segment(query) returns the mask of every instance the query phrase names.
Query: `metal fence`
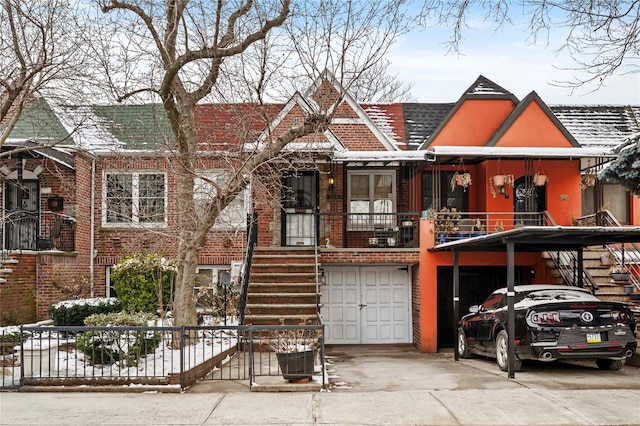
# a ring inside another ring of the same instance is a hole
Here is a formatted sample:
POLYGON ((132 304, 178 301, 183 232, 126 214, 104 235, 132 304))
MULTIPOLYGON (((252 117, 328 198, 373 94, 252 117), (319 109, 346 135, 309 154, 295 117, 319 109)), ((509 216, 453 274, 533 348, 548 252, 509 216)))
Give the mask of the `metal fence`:
POLYGON ((314 355, 297 363, 305 372, 295 374, 304 374, 308 371, 325 386, 323 326, 205 326, 183 327, 23 327, 13 329, 5 328, 0 333, 0 363, 2 370, 0 384, 2 389, 14 389, 26 385, 70 386, 85 385, 172 385, 184 388, 200 380, 227 380, 248 381, 250 387, 262 376, 281 376, 289 369, 278 364, 276 351, 303 352, 310 350, 314 355))

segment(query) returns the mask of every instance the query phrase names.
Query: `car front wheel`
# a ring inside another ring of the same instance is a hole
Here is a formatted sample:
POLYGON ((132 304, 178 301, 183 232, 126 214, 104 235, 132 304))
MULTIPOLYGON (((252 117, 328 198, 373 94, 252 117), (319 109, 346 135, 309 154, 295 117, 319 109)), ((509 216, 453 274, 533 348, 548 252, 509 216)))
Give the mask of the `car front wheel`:
POLYGON ((596 359, 596 363, 599 369, 604 370, 610 370, 615 371, 619 370, 624 366, 625 362, 622 360, 600 359, 596 359))
MULTIPOLYGON (((502 330, 498 334, 495 341, 496 345, 496 361, 502 372, 503 371, 508 371, 509 362, 508 353, 508 336, 506 331, 502 330)), ((516 357, 514 364, 514 372, 520 371, 522 363, 523 362, 516 357)))
POLYGON ((466 334, 461 326, 458 330, 458 338, 457 347, 458 355, 462 358, 471 358, 472 355, 468 346, 467 341, 466 334))

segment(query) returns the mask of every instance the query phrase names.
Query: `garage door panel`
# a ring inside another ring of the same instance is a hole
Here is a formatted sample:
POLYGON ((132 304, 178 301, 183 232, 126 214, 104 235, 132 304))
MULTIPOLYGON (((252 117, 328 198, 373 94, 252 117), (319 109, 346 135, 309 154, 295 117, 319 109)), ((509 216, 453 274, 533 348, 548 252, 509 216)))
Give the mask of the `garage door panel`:
POLYGON ((408 271, 397 267, 385 266, 373 267, 365 266, 359 267, 349 266, 341 267, 325 267, 328 288, 322 292, 323 312, 330 313, 324 318, 327 331, 327 343, 411 343, 410 320, 410 285, 408 271))

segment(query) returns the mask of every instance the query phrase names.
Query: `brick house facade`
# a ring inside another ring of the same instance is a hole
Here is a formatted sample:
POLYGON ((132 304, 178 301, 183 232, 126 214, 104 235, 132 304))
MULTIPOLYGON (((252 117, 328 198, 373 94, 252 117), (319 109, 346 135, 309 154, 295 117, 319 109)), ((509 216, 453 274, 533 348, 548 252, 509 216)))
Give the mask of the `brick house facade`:
MULTIPOLYGON (((442 253, 425 261, 425 240, 436 237, 421 231, 421 218, 429 209, 458 206, 467 212, 507 212, 513 219, 515 194, 493 198, 487 183, 497 167, 527 180, 541 167, 550 177, 544 210, 564 224, 584 215, 584 193, 578 186, 586 168, 611 160, 610 149, 638 130, 639 106, 614 108, 617 134, 604 126, 598 133, 610 135, 599 140, 574 138, 600 110, 565 106, 550 108, 535 93, 522 100, 482 76, 453 104, 363 105, 341 93, 329 74, 322 75, 305 95, 295 94, 287 103, 268 105, 258 111, 253 104, 198 105, 200 169, 204 173, 225 169, 223 151, 232 151, 239 141, 261 140, 268 133, 277 135, 301 123, 312 106, 328 107, 338 99, 329 131, 308 136, 290 145, 289 154, 301 153, 295 169, 277 168, 263 194, 252 185, 230 220, 234 225, 213 227, 200 253, 198 268, 217 280, 221 271, 240 269, 246 250, 246 223, 238 223, 238 212, 258 214, 258 248, 316 252, 315 262, 324 280, 319 299, 329 343, 412 343, 424 351, 436 350, 439 321, 433 310, 439 310, 436 281, 427 285, 425 265, 443 278, 448 271, 436 269, 450 264, 442 253), (448 192, 450 178, 462 168, 474 176, 471 187, 448 192), (487 155, 493 149, 519 151, 520 155, 487 155), (550 156, 548 148, 566 149, 566 155, 550 156)), ((75 145, 84 149, 52 148, 56 155, 40 150, 20 160, 0 158, 4 205, 3 254, 14 260, 0 285, 2 325, 46 319, 48 305, 64 298, 109 295, 109 270, 123 254, 138 251, 161 253, 171 258, 177 248, 176 161, 170 150, 157 148, 171 141, 166 121, 155 106, 94 107, 90 128, 74 136, 75 145), (10 185, 29 175, 38 186, 36 241, 26 247, 8 237, 17 225, 6 218, 21 207, 9 205, 10 185), (113 192, 131 189, 131 210, 113 198, 113 192), (72 234, 73 246, 55 246, 63 231, 72 234), (49 199, 62 200, 61 210, 52 210, 49 199)), ((623 194, 614 202, 623 204, 626 225, 640 225, 640 200, 623 194)), ((537 269, 539 279, 549 278, 542 260, 534 255, 522 263, 537 269)), ((47 137, 16 132, 10 140, 16 142, 47 137)), ((591 196, 602 202, 605 183, 598 183, 591 196)), ((487 256, 481 266, 500 265, 500 260, 487 256)), ((468 259, 469 266, 480 265, 476 259, 468 259)), ((486 233, 495 223, 484 223, 486 233)), ((27 119, 39 120, 36 113, 27 119)))

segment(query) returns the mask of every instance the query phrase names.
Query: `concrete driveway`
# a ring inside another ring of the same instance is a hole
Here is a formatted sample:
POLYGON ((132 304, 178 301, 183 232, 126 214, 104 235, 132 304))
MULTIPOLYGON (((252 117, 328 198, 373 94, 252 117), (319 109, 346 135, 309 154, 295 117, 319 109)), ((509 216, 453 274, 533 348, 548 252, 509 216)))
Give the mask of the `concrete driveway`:
POLYGON ((130 425, 404 425, 640 425, 640 368, 628 366, 617 372, 600 371, 590 364, 524 364, 522 372, 516 373, 515 379, 508 379, 492 360, 474 359, 455 362, 451 353, 420 354, 411 346, 332 346, 327 348, 332 386, 329 392, 250 392, 247 384, 223 382, 201 382, 182 394, 152 393, 70 393, 50 392, 44 393, 10 392, 0 393, 0 424, 130 425))

